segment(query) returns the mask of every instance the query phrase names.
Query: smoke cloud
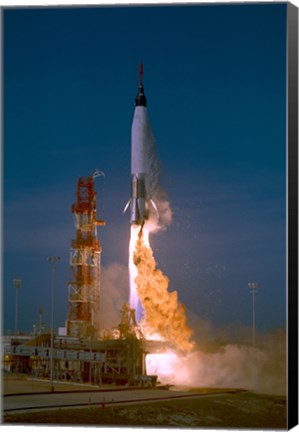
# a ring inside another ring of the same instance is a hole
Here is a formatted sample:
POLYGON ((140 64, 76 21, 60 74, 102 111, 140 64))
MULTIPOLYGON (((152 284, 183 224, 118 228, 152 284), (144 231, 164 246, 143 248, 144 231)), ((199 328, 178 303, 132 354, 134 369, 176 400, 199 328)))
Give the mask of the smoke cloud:
POLYGON ((147 373, 152 374, 157 374, 160 383, 191 387, 222 387, 239 388, 271 394, 286 395, 286 365, 285 334, 282 330, 274 333, 262 335, 260 344, 255 347, 245 344, 229 344, 214 346, 212 350, 197 349, 184 355, 172 351, 161 355, 151 354, 147 356, 147 373))
POLYGON ((121 309, 127 301, 129 292, 128 281, 128 270, 127 266, 115 263, 114 263, 106 267, 102 267, 101 282, 101 289, 99 299, 99 304, 98 308, 99 312, 99 326, 101 334, 105 330, 110 330, 114 327, 117 327, 120 322, 121 316, 121 309))
POLYGON ((173 213, 170 204, 168 196, 166 191, 158 184, 153 194, 152 199, 156 208, 155 211, 150 212, 149 220, 146 224, 148 228, 151 233, 156 233, 167 228, 172 222, 173 213))

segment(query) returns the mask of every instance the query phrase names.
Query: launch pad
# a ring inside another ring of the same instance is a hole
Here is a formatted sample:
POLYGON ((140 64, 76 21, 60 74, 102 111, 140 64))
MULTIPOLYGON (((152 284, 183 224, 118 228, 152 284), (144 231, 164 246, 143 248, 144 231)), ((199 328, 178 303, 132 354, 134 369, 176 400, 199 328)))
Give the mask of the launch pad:
MULTIPOLYGON (((158 376, 146 374, 146 354, 161 352, 170 347, 168 343, 157 341, 150 341, 133 337, 122 339, 110 339, 97 341, 87 340, 71 337, 59 337, 55 338, 53 353, 53 377, 55 381, 79 383, 88 383, 97 385, 108 384, 150 387, 155 387, 158 376)), ((8 344, 4 348, 4 368, 12 372, 27 373, 34 378, 46 379, 50 377, 50 361, 51 357, 50 334, 44 334, 42 338, 38 337, 30 340, 25 343, 16 337, 12 337, 8 344)))

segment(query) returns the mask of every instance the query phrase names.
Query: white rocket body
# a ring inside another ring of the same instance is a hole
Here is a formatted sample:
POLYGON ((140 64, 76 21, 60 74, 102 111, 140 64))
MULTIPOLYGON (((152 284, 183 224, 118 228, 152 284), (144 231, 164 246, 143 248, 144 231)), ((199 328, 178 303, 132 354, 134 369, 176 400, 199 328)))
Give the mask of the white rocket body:
POLYGON ((135 108, 131 131, 131 197, 125 209, 125 211, 130 203, 130 223, 133 225, 143 225, 148 218, 151 205, 155 208, 155 206, 151 199, 151 183, 152 159, 154 143, 154 138, 151 129, 148 117, 146 105, 146 99, 143 90, 142 76, 143 72, 141 64, 140 71, 140 75, 139 92, 135 100, 135 108))
POLYGON ((145 106, 136 106, 133 119, 131 135, 131 215, 130 220, 132 224, 143 225, 149 214, 149 202, 150 198, 149 193, 150 159, 150 154, 153 143, 153 139, 146 108, 145 106))
POLYGON ((133 120, 132 124, 131 137, 131 174, 140 173, 149 174, 150 167, 149 162, 149 151, 152 144, 152 139, 153 139, 148 117, 147 110, 145 106, 136 106, 135 108, 133 120))

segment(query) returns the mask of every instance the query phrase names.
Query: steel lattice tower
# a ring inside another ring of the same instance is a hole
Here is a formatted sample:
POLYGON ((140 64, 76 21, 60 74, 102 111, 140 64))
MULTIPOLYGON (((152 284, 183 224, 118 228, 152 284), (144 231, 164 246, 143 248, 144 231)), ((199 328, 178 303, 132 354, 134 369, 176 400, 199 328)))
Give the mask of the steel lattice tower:
POLYGON ((100 287, 101 259, 101 246, 97 236, 97 226, 106 224, 103 220, 97 220, 96 197, 96 192, 94 188, 94 176, 87 177, 79 177, 77 187, 77 202, 72 205, 72 212, 75 218, 76 234, 76 239, 72 240, 70 252, 70 277, 68 287, 68 309, 67 332, 68 336, 84 338, 94 337, 99 329, 98 320, 98 314, 100 287))

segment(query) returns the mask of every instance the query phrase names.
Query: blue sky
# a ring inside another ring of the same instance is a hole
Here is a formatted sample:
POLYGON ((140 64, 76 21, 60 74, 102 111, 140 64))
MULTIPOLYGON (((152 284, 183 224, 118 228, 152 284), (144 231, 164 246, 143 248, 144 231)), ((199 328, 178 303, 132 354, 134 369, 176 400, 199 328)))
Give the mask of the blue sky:
POLYGON ((22 279, 19 322, 22 330, 29 331, 37 320, 39 307, 43 306, 45 323, 49 324, 50 272, 46 257, 57 254, 63 259, 57 271, 57 308, 55 318, 57 325, 63 326, 67 313, 67 291, 69 251, 75 232, 71 211, 78 177, 88 175, 98 168, 105 172, 106 177, 97 179, 100 216, 106 219, 108 226, 99 229, 103 267, 116 263, 127 265, 130 216, 121 214, 130 193, 130 133, 138 82, 139 62, 144 63, 144 82, 149 114, 163 170, 160 181, 168 193, 174 214, 173 224, 166 231, 152 237, 152 245, 159 267, 170 277, 170 288, 177 290, 188 311, 210 321, 217 326, 236 324, 251 325, 251 298, 247 285, 248 281, 259 281, 260 287, 257 297, 257 328, 263 331, 285 326, 286 267, 286 4, 246 5, 201 5, 197 6, 9 9, 4 11, 4 45, 3 234, 3 287, 4 331, 14 328, 15 291, 12 280, 15 276, 22 279))

